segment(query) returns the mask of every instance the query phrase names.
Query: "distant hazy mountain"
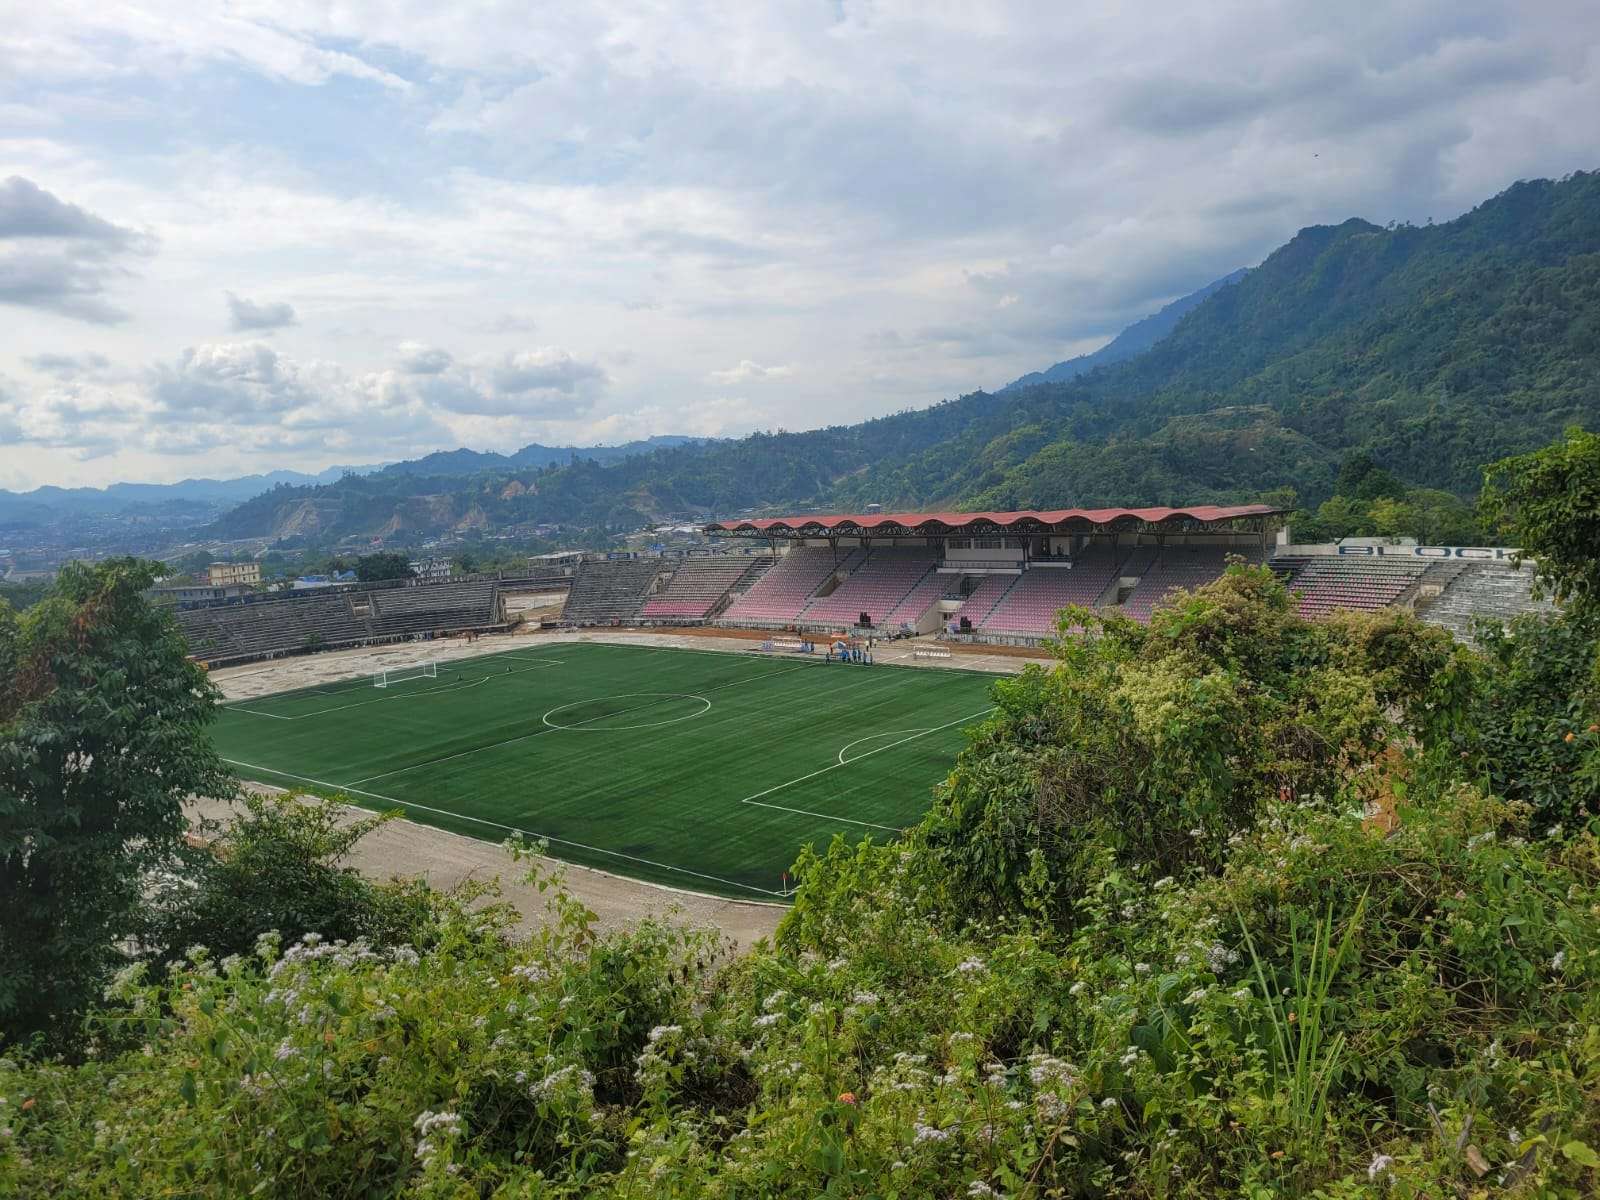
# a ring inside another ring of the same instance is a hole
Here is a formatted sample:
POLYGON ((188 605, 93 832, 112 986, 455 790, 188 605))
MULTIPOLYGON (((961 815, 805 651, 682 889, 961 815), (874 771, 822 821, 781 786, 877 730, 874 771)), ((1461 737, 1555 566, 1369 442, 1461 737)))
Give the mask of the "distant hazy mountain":
POLYGON ((1182 317, 1219 289, 1238 281, 1246 275, 1248 268, 1241 268, 1184 297, 1170 303, 1155 313, 1128 326, 1110 342, 1092 353, 1057 363, 1041 372, 1032 372, 999 389, 1000 393, 1037 384, 1068 381, 1101 365, 1124 361, 1144 352, 1172 332, 1182 317))
POLYGON ((553 447, 532 443, 508 455, 460 449, 436 452, 417 459, 391 464, 383 470, 386 475, 471 475, 486 471, 502 471, 565 464, 579 458, 605 464, 615 463, 634 455, 648 453, 657 450, 704 443, 715 439, 670 435, 660 435, 615 446, 553 447))
POLYGON ((170 484, 116 483, 103 488, 65 488, 46 486, 20 493, 0 490, 0 520, 41 520, 77 515, 118 513, 134 507, 152 507, 175 504, 222 507, 240 504, 278 485, 316 485, 334 482, 347 474, 364 474, 380 469, 381 465, 335 466, 313 474, 284 470, 224 480, 206 478, 188 479, 170 484))

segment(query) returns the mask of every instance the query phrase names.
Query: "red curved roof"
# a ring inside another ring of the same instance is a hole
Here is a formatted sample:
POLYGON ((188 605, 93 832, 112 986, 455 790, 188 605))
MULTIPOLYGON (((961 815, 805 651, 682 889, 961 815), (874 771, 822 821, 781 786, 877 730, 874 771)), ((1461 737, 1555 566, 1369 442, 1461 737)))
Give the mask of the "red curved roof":
POLYGON ((1212 521, 1273 514, 1284 511, 1269 504, 1214 506, 1082 509, 998 512, 899 513, 795 516, 709 523, 705 531, 762 533, 772 530, 797 531, 811 529, 830 531, 844 527, 867 530, 887 526, 917 529, 960 529, 979 523, 1007 528, 1025 524, 1059 525, 1074 522, 1103 525, 1130 518, 1154 524, 1176 518, 1212 521))

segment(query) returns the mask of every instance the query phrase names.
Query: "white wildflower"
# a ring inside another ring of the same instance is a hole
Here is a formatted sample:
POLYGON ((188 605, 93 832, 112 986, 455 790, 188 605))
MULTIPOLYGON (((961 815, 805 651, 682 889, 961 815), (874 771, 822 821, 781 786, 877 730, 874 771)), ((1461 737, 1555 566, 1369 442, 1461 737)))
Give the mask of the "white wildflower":
POLYGON ((1384 1154, 1378 1154, 1372 1160, 1367 1169, 1369 1180, 1375 1181, 1391 1172, 1395 1164, 1394 1157, 1384 1154))
POLYGON ((994 1189, 984 1181, 974 1180, 968 1186, 967 1193, 968 1197, 993 1197, 997 1195, 994 1189))
POLYGON ((1077 1080, 1076 1069, 1068 1062, 1047 1054, 1035 1053, 1028 1058, 1030 1080, 1035 1087, 1043 1088, 1058 1085, 1071 1085, 1077 1080))
POLYGON ((1566 956, 1564 949, 1557 952, 1550 961, 1550 967, 1552 971, 1559 972, 1564 971, 1566 956))
POLYGON ((782 1013, 771 1012, 773 1013, 766 1013, 756 1018, 753 1023, 756 1028, 768 1028, 780 1022, 782 1018, 782 1013))
POLYGON ((1069 995, 1076 997, 1082 995, 1087 989, 1086 981, 1078 980, 1069 989, 1069 995))
POLYGON ((986 965, 982 960, 975 958, 969 958, 957 964, 956 971, 964 975, 970 975, 986 971, 986 965))
POLYGON ((950 1132, 921 1122, 915 1122, 914 1127, 914 1143, 918 1144, 943 1142, 949 1140, 950 1132))

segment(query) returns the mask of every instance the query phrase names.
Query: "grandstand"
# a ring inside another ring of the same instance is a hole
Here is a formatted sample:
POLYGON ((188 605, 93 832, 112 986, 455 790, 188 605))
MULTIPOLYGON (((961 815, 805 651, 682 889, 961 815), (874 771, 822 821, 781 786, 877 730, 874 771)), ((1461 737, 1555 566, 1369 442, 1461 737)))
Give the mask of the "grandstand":
POLYGON ((786 554, 724 612, 722 624, 756 628, 784 628, 796 622, 815 594, 840 573, 849 571, 866 557, 866 550, 851 549, 841 558, 834 548, 827 546, 796 546, 786 554))
POLYGON ((981 632, 1038 637, 1054 636, 1056 629, 1056 614, 1067 605, 1093 606, 1119 576, 1120 557, 1114 545, 1092 543, 1080 551, 1067 570, 1053 562, 1024 572, 984 618, 974 626, 981 632))
POLYGON ((762 538, 791 547, 763 581, 727 607, 718 624, 804 630, 866 624, 884 634, 931 633, 943 626, 951 635, 981 641, 1033 644, 1055 635, 1056 613, 1067 604, 1116 606, 1125 587, 1137 595, 1136 609, 1145 612, 1177 586, 1191 586, 1220 574, 1230 551, 1261 561, 1277 510, 1263 504, 1229 508, 1065 510, 1046 512, 887 514, 809 516, 713 523, 704 529, 709 536, 762 538))
POLYGON ((694 557, 685 559, 662 588, 645 603, 638 616, 645 622, 678 623, 701 621, 715 615, 733 590, 750 578, 758 577, 772 562, 772 556, 742 556, 721 555, 712 557, 694 557))
POLYGON ((765 579, 723 610, 718 624, 802 630, 856 624, 864 613, 880 635, 936 632, 962 640, 1034 645, 1056 635, 1056 615, 1065 605, 1081 605, 1147 623, 1154 611, 1180 589, 1194 589, 1222 575, 1231 556, 1271 566, 1299 596, 1300 612, 1314 618, 1342 609, 1373 611, 1396 605, 1409 607, 1466 638, 1471 614, 1505 617, 1529 610, 1528 576, 1503 562, 1506 551, 1478 548, 1375 546, 1274 547, 1273 539, 1284 513, 1267 505, 1220 507, 804 516, 712 523, 704 528, 709 537, 765 538, 774 548, 789 547, 765 579))
POLYGON ((879 623, 882 628, 891 631, 919 631, 931 614, 937 620, 936 607, 946 591, 946 579, 935 570, 922 577, 900 601, 884 615, 879 623))
POLYGON ((618 624, 635 620, 649 597, 654 583, 665 567, 661 558, 585 559, 578 564, 562 614, 563 622, 581 625, 618 624))
POLYGON ((895 611, 917 586, 930 578, 936 579, 937 560, 928 549, 873 549, 832 591, 811 601, 798 615, 800 628, 835 628, 841 625, 854 625, 864 615, 869 626, 885 625, 889 613, 895 611))
MULTIPOLYGON (((1171 546, 1158 553, 1147 547, 1135 552, 1134 559, 1124 564, 1120 573, 1123 578, 1136 577, 1138 581, 1122 601, 1121 614, 1147 624, 1153 610, 1173 593, 1181 589, 1192 590, 1220 576, 1225 568, 1229 550, 1211 547, 1171 546)), ((1241 547, 1231 550, 1250 561, 1260 562, 1260 552, 1241 547)))
MULTIPOLYGON (((1449 578, 1440 580, 1441 588, 1436 598, 1419 601, 1418 611, 1423 620, 1449 629, 1459 641, 1472 641, 1474 619, 1488 619, 1503 622, 1527 612, 1552 612, 1555 606, 1549 601, 1532 599, 1533 570, 1530 564, 1514 567, 1506 562, 1473 562, 1455 564, 1459 569, 1451 572, 1449 578)), ((1424 578, 1425 585, 1441 569, 1437 567, 1424 578)))
POLYGON ((1311 617, 1324 615, 1336 609, 1375 611, 1403 602, 1432 564, 1430 560, 1333 555, 1309 558, 1291 574, 1287 585, 1298 594, 1301 615, 1311 617))
POLYGON ((505 626, 505 617, 499 582, 491 579, 335 590, 267 597, 248 602, 199 605, 178 609, 175 618, 188 643, 191 656, 218 665, 308 651, 373 644, 468 630, 488 630, 505 626))
POLYGON ((986 575, 976 581, 971 590, 964 595, 959 589, 953 593, 946 592, 946 599, 955 599, 959 602, 951 609, 950 616, 959 629, 964 620, 967 628, 978 628, 1020 578, 1016 575, 986 575))

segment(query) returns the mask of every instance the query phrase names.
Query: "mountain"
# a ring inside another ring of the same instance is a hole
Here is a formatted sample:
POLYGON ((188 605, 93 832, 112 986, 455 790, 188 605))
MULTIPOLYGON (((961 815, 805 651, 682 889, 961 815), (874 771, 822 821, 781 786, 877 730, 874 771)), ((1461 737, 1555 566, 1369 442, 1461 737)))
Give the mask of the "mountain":
POLYGON ((634 455, 651 453, 656 450, 703 443, 714 439, 672 435, 657 436, 613 446, 549 447, 534 442, 508 455, 460 449, 432 453, 421 458, 392 464, 383 469, 386 474, 430 475, 470 475, 488 471, 503 471, 527 467, 535 468, 567 463, 580 458, 602 463, 615 463, 634 455))
POLYGON ((236 505, 278 485, 314 486, 331 483, 348 474, 359 474, 378 470, 378 466, 335 466, 314 474, 283 470, 231 479, 190 478, 171 484, 115 483, 103 488, 65 488, 46 486, 20 493, 0 490, 0 521, 41 520, 66 516, 116 514, 139 509, 156 509, 168 506, 224 508, 236 505))
POLYGON ((1000 394, 1024 387, 1045 383, 1068 381, 1099 366, 1124 361, 1144 352, 1170 333, 1184 315, 1218 290, 1243 278, 1249 268, 1241 268, 1170 304, 1130 325, 1104 346, 1090 353, 1057 363, 1043 371, 1029 373, 999 389, 1000 394))
POLYGON ((590 459, 545 467, 504 464, 470 475, 380 473, 316 487, 282 487, 253 499, 216 523, 216 536, 316 539, 379 534, 401 538, 461 528, 497 529, 534 521, 625 528, 668 513, 729 514, 776 508, 848 509, 872 502, 905 509, 964 504, 999 508, 1242 500, 1287 487, 1310 505, 1331 494, 1338 464, 1360 451, 1408 483, 1470 495, 1479 485, 1481 463, 1548 443, 1569 423, 1600 426, 1600 174, 1580 172, 1561 180, 1522 182, 1447 224, 1381 227, 1359 219, 1303 229, 1256 268, 1201 298, 1148 350, 1070 378, 969 396, 852 425, 660 449, 607 465, 590 459))

